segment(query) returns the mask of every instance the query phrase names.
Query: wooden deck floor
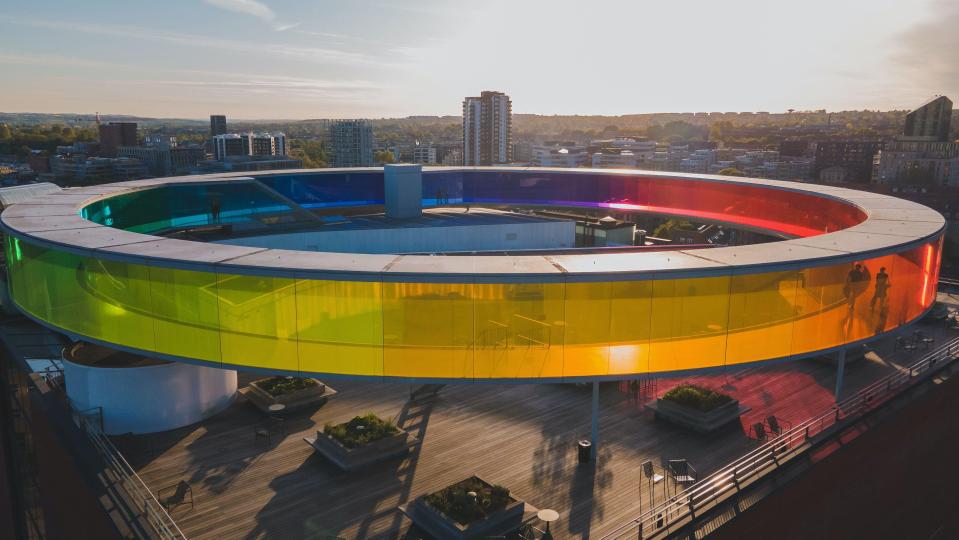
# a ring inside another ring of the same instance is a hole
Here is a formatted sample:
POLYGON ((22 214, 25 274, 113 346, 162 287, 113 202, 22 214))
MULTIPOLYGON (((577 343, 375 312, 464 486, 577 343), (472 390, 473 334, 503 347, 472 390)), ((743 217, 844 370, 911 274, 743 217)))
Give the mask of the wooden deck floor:
MULTIPOLYGON (((758 444, 746 436, 747 426, 771 413, 795 423, 824 410, 832 403, 835 367, 813 361, 802 361, 696 378, 697 382, 731 393, 752 409, 742 420, 742 426, 705 437, 656 421, 642 404, 653 396, 639 396, 625 383, 604 383, 601 388, 601 424, 599 458, 595 466, 577 464, 575 440, 589 437, 591 387, 570 385, 446 386, 437 398, 419 405, 408 404, 409 385, 374 383, 332 383, 339 392, 327 405, 287 418, 287 435, 268 442, 254 440, 252 426, 262 420, 262 414, 241 399, 227 411, 203 423, 173 432, 118 441, 144 480, 154 490, 186 479, 193 487, 197 507, 175 509, 173 516, 190 539, 317 538, 398 538, 410 527, 395 507, 472 474, 509 487, 513 494, 540 508, 555 508, 562 516, 552 529, 556 538, 598 538, 640 512, 640 463, 648 458, 659 464, 674 458, 687 458, 704 475, 758 444), (339 422, 370 411, 396 420, 423 441, 408 457, 352 474, 337 472, 301 440, 326 422, 339 422)), ((919 358, 920 353, 892 353, 892 338, 874 347, 879 356, 847 366, 845 392, 849 393, 919 358)), ((682 380, 659 380, 654 391, 661 394, 682 380)), ((943 341, 950 330, 929 326, 943 341)), ((241 384, 252 378, 241 373, 241 384)))

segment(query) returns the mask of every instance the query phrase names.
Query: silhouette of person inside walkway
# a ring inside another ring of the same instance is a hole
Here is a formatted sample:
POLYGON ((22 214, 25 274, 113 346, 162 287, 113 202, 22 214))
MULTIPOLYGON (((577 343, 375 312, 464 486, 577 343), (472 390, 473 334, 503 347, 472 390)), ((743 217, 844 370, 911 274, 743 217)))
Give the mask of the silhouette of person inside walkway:
POLYGON ((218 197, 214 197, 210 203, 210 211, 212 222, 216 223, 219 222, 220 215, 221 209, 221 202, 218 197))
POLYGON ((871 300, 871 309, 874 310, 878 301, 881 310, 886 307, 888 289, 891 287, 889 276, 886 272, 885 267, 882 267, 876 276, 874 294, 871 300))
POLYGON ((869 279, 861 264, 855 264, 855 266, 851 269, 847 275, 846 281, 843 289, 843 293, 851 307, 854 307, 856 298, 862 291, 862 283, 869 279))

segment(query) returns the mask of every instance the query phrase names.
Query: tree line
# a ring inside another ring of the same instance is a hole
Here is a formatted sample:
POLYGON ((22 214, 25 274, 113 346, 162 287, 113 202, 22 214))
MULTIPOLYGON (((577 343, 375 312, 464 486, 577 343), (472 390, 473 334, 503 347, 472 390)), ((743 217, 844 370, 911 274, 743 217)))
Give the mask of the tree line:
POLYGON ((95 141, 99 138, 95 127, 73 127, 61 124, 22 126, 13 126, 6 124, 0 124, 0 154, 14 154, 21 158, 28 156, 31 150, 44 150, 51 153, 55 152, 57 146, 70 145, 76 142, 95 141))

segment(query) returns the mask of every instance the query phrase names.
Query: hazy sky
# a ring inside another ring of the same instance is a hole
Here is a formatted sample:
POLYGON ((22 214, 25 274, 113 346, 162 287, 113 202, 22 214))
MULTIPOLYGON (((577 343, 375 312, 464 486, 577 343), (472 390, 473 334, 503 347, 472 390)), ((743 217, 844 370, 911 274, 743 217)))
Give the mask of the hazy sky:
POLYGON ((125 113, 152 116, 201 118, 214 112, 240 118, 378 117, 423 114, 460 114, 461 99, 485 89, 503 90, 512 96, 514 112, 549 114, 624 114, 628 113, 808 109, 909 108, 936 93, 959 99, 959 0, 810 0, 787 2, 764 0, 693 1, 633 0, 234 0, 98 1, 3 0, 0 12, 0 111, 125 113))

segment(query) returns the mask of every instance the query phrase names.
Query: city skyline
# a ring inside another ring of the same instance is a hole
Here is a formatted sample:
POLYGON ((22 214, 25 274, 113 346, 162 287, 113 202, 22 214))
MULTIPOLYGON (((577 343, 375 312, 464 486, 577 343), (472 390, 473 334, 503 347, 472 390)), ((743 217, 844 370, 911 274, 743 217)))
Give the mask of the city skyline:
POLYGON ((682 7, 639 2, 607 2, 585 19, 573 3, 491 2, 479 6, 433 2, 412 5, 388 0, 370 0, 332 8, 334 1, 302 5, 282 0, 185 0, 156 5, 99 4, 83 7, 53 0, 6 8, 0 18, 0 68, 9 76, 0 103, 4 112, 129 114, 148 117, 203 118, 218 112, 240 120, 458 115, 461 98, 489 88, 511 95, 516 113, 610 115, 661 112, 910 109, 934 94, 959 94, 959 72, 952 67, 950 52, 959 49, 953 28, 959 20, 959 6, 944 1, 815 3, 785 17, 759 1, 747 0, 721 6, 682 7))

